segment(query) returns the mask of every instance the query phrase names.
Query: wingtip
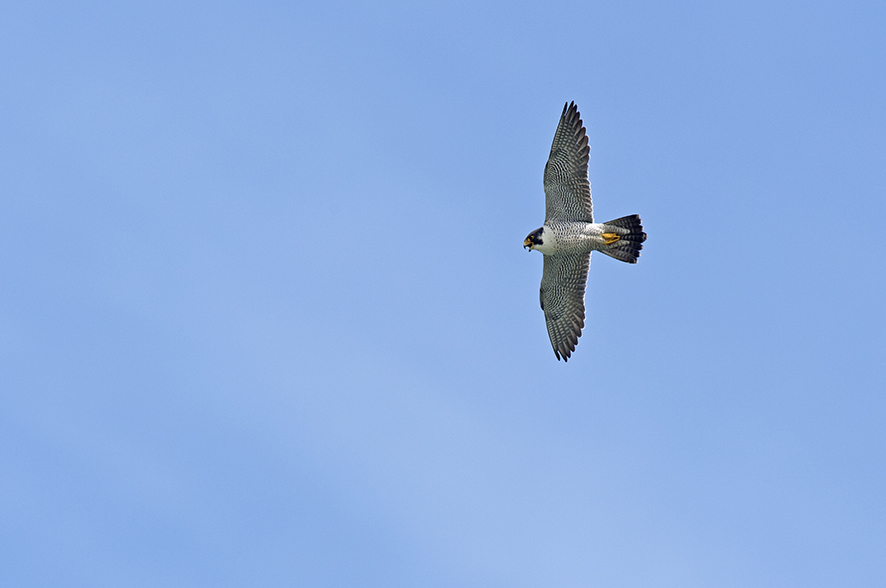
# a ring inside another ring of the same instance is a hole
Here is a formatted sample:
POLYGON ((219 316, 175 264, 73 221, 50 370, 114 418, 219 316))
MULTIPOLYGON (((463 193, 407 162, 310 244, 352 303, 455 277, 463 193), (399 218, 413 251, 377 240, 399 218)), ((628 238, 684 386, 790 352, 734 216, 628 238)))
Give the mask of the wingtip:
POLYGON ((561 112, 561 121, 567 120, 576 124, 581 129, 585 128, 577 107, 574 101, 571 101, 565 104, 562 114, 561 112))
POLYGON ((563 349, 559 350, 555 348, 554 351, 556 357, 557 357, 558 361, 563 360, 561 361, 567 362, 571 355, 571 352, 567 346, 563 349))

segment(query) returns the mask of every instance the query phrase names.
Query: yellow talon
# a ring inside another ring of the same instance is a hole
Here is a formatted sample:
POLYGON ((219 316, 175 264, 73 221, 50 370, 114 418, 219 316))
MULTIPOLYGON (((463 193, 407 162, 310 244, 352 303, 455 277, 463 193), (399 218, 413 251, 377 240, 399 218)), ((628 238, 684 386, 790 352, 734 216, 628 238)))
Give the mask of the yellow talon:
POLYGON ((604 239, 604 243, 607 245, 611 244, 620 240, 620 236, 615 233, 603 233, 602 236, 604 239))

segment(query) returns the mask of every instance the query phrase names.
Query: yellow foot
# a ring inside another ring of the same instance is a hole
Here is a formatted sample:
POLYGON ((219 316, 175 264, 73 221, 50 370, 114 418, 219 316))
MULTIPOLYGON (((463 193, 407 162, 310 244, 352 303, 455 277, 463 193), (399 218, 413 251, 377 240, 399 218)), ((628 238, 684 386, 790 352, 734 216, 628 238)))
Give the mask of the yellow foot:
POLYGON ((619 234, 613 233, 602 233, 602 237, 604 238, 604 243, 607 245, 617 242, 620 238, 619 234))

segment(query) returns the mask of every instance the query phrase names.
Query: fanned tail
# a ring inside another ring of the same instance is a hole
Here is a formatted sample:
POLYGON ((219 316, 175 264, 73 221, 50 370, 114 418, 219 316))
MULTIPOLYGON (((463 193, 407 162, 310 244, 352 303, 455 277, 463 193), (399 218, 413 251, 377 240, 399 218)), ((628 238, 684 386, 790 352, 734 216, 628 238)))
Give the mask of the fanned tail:
POLYGON ((647 236, 643 229, 639 215, 630 215, 604 223, 604 237, 608 243, 598 250, 618 260, 629 263, 637 263, 640 253, 647 236))

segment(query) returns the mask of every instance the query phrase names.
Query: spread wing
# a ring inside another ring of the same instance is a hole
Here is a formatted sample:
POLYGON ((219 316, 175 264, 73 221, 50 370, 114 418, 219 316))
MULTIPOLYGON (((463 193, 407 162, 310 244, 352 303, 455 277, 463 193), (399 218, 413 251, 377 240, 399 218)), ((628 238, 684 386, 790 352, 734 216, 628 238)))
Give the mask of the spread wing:
POLYGON ((546 196, 546 221, 559 220, 593 222, 592 200, 588 175, 589 147, 585 129, 576 106, 574 102, 564 107, 554 139, 544 175, 544 188, 546 196))
POLYGON ((590 261, 590 253, 545 255, 543 274, 540 291, 540 301, 545 317, 547 328, 555 354, 560 359, 568 360, 578 341, 584 326, 585 313, 584 298, 590 261))

